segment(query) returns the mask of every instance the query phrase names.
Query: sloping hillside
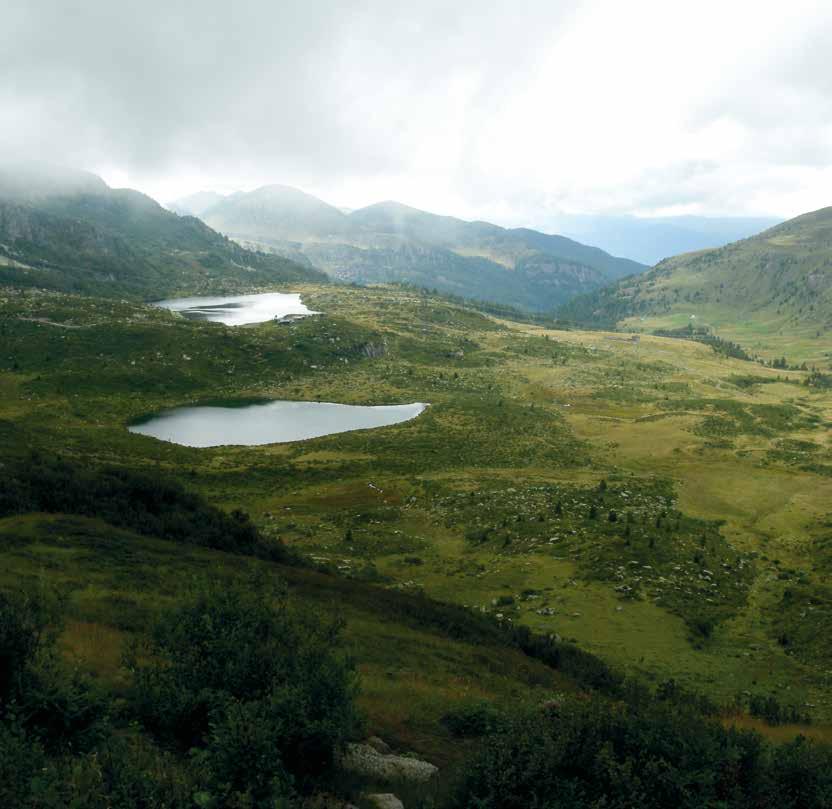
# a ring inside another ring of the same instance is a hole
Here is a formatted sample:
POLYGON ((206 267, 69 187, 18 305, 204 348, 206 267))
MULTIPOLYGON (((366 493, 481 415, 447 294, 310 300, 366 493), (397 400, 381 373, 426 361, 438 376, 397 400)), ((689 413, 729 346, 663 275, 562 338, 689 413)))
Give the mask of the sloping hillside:
POLYGON ((452 217, 439 216, 406 206, 389 200, 350 213, 350 219, 372 232, 394 234, 446 248, 463 255, 476 255, 487 258, 499 264, 512 268, 525 259, 539 254, 573 261, 603 272, 606 277, 613 279, 639 272, 645 268, 636 262, 612 256, 598 248, 585 245, 562 236, 546 234, 527 228, 507 229, 482 221, 469 222, 452 217))
MULTIPOLYGON (((469 298, 505 303, 542 312, 617 278, 643 270, 643 266, 568 239, 525 229, 510 230, 484 222, 471 222, 421 211, 395 202, 382 202, 348 214, 314 197, 286 186, 267 186, 249 193, 235 193, 201 213, 208 224, 245 245, 256 245, 297 261, 305 260, 338 279, 362 283, 395 282, 418 285, 469 298)), ((177 204, 187 207, 187 199, 177 204)))
POLYGON ((168 211, 143 194, 127 189, 112 189, 96 176, 81 172, 29 169, 12 171, 0 170, 0 283, 92 293, 108 296, 151 298, 182 292, 214 292, 238 290, 296 280, 322 280, 322 274, 281 257, 246 250, 191 216, 181 217, 168 211))
POLYGON ((615 285, 576 300, 560 310, 562 316, 582 322, 633 327, 645 330, 683 327, 692 322, 742 344, 746 349, 768 357, 785 356, 790 361, 826 362, 829 358, 828 332, 832 324, 832 207, 797 217, 756 236, 715 250, 700 251, 667 259, 642 276, 622 280, 615 285))

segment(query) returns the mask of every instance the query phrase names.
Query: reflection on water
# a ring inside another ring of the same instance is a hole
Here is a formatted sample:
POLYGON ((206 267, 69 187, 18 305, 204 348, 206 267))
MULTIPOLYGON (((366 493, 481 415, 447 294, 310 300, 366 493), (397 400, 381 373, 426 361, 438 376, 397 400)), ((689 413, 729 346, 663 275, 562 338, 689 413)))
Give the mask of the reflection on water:
POLYGON ((178 298, 158 301, 154 305, 179 313, 186 317, 220 323, 231 326, 238 326, 264 322, 275 319, 292 318, 317 314, 306 307, 298 293, 273 293, 216 297, 200 297, 178 298))
POLYGON ((360 406, 315 402, 274 401, 242 405, 182 407, 163 412, 127 428, 132 432, 191 447, 208 447, 224 445, 245 445, 249 446, 296 441, 342 432, 391 425, 410 420, 422 413, 428 405, 421 403, 379 406, 360 406))

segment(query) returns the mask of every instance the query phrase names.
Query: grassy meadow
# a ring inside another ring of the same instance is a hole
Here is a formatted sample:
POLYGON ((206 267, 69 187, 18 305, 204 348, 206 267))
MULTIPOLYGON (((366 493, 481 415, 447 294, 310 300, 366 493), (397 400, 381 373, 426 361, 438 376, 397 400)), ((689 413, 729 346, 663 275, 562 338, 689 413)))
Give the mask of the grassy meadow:
MULTIPOLYGON (((148 306, 32 291, 0 295, 0 463, 14 466, 35 448, 87 463, 121 466, 176 480, 221 508, 248 512, 264 536, 279 540, 337 576, 277 566, 300 598, 343 614, 362 675, 362 699, 372 730, 405 746, 451 760, 458 748, 438 721, 448 706, 466 697, 518 701, 576 687, 568 679, 520 654, 427 630, 380 611, 356 595, 364 585, 432 596, 575 642, 616 667, 657 682, 671 678, 726 705, 769 694, 812 714, 821 734, 832 719, 832 647, 828 644, 832 593, 825 580, 832 561, 832 392, 806 387, 804 372, 775 370, 718 355, 700 343, 649 336, 633 343, 620 334, 554 330, 492 318, 455 304, 402 289, 297 286, 308 306, 324 314, 293 323, 234 328, 191 321, 148 306), (424 415, 405 424, 280 445, 191 449, 126 432, 129 421, 174 405, 255 398, 333 401, 356 404, 431 403, 424 415)), ((232 576, 242 568, 273 563, 142 537, 84 518, 29 514, 0 520, 1 582, 42 576, 70 591, 71 619, 62 642, 66 655, 118 689, 122 643, 195 575, 232 576)))

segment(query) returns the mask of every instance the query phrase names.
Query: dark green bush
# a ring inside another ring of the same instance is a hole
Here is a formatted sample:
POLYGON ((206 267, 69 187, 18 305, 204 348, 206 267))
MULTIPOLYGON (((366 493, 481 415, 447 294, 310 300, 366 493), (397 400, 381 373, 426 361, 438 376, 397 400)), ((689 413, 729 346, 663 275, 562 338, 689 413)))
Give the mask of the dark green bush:
POLYGON ((283 766, 284 744, 279 731, 283 724, 283 717, 274 714, 270 705, 263 701, 245 702, 232 701, 218 721, 212 722, 206 748, 196 759, 203 762, 209 775, 207 786, 213 801, 220 806, 262 807, 266 809, 274 809, 276 802, 291 794, 293 779, 283 766))
POLYGON ((730 809, 821 809, 832 804, 832 749, 803 739, 779 748, 769 747, 757 734, 729 729, 675 703, 650 702, 639 706, 623 706, 597 699, 591 701, 569 700, 551 709, 532 711, 509 722, 505 729, 486 740, 467 767, 454 804, 459 809, 597 809, 601 807, 652 809, 730 809))
POLYGON ((55 645, 60 624, 60 601, 54 594, 44 591, 21 591, 0 594, 0 717, 12 718, 30 736, 50 752, 84 751, 90 749, 100 737, 104 708, 103 701, 95 694, 88 681, 76 673, 68 673, 58 660, 55 645))
POLYGON ((249 787, 262 796, 265 783, 284 784, 283 769, 301 786, 330 767, 336 748, 357 729, 358 719, 353 700, 356 689, 355 665, 341 653, 340 623, 326 622, 314 613, 300 611, 291 604, 284 589, 261 577, 239 581, 234 586, 206 584, 160 618, 146 642, 131 651, 128 662, 134 673, 134 701, 140 717, 154 734, 181 746, 205 751, 205 760, 216 769, 213 777, 237 792, 249 787), (270 760, 270 769, 256 775, 242 766, 243 759, 270 760), (240 767, 231 764, 235 756, 240 759, 240 767))
POLYGON ((36 660, 51 644, 49 633, 49 611, 45 602, 34 594, 22 592, 11 594, 0 593, 0 707, 13 700, 19 699, 31 678, 36 660))
POLYGON ((503 714, 490 702, 482 700, 462 704, 448 712, 442 717, 441 722, 449 731, 452 735, 458 738, 466 738, 479 737, 491 734, 504 726, 506 720, 503 714))
POLYGON ((46 763, 44 752, 40 746, 28 738, 23 728, 17 721, 8 718, 0 722, 0 807, 23 807, 32 805, 33 791, 47 786, 43 773, 46 763))
POLYGON ((0 491, 0 515, 38 511, 73 514, 99 518, 113 525, 126 528, 142 534, 239 553, 265 555, 284 562, 290 557, 279 543, 263 543, 248 516, 239 510, 230 515, 208 504, 198 495, 186 490, 177 482, 121 468, 93 468, 58 458, 33 453, 29 458, 6 470, 4 485, 0 491))

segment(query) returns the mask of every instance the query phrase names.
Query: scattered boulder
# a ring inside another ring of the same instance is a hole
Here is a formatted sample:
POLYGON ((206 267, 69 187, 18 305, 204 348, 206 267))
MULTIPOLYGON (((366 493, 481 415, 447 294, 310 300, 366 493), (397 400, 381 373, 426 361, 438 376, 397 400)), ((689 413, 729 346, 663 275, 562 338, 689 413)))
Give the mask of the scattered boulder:
POLYGON ((438 768, 430 763, 411 756, 402 756, 381 752, 370 744, 348 744, 339 764, 344 771, 383 783, 407 781, 414 783, 424 783, 433 779, 438 772, 438 768))
POLYGON ((303 801, 302 805, 302 809, 358 809, 354 805, 328 793, 320 793, 310 797, 303 801))
POLYGON ((376 793, 374 794, 365 794, 364 798, 370 803, 378 809, 404 809, 404 806, 397 796, 391 793, 376 793))

